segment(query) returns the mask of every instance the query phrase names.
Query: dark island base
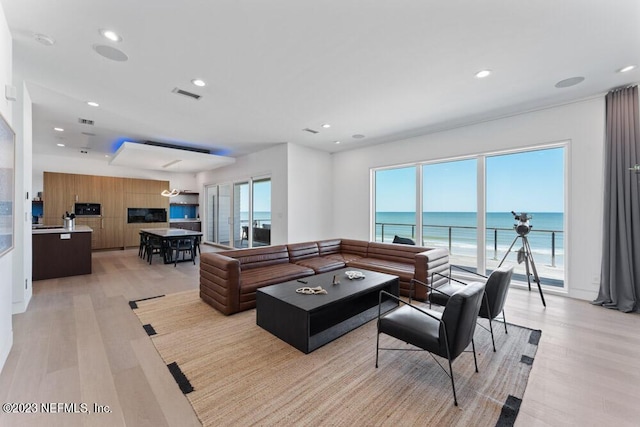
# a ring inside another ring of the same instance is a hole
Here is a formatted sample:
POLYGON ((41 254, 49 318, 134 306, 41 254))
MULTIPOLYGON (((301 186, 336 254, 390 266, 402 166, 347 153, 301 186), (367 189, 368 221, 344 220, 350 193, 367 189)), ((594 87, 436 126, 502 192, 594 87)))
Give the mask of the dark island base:
POLYGON ((79 275, 92 274, 91 245, 92 232, 71 232, 67 233, 32 234, 33 248, 32 281, 79 275))

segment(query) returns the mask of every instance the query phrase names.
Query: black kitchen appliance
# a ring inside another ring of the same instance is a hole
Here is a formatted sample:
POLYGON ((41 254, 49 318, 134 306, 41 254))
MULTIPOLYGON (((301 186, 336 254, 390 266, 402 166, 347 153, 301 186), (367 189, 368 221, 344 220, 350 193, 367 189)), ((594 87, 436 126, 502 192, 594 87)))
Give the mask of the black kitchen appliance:
POLYGON ((167 222, 167 213, 166 209, 160 208, 127 208, 128 215, 127 220, 128 223, 150 223, 167 222))
POLYGON ((74 212, 76 216, 101 216, 101 204, 97 203, 75 203, 74 212))

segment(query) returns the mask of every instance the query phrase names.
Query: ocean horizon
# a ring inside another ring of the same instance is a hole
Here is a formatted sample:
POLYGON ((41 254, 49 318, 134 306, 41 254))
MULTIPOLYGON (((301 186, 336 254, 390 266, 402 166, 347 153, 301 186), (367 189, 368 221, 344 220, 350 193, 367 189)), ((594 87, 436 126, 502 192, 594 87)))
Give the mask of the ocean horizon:
MULTIPOLYGON (((477 253, 477 212, 423 212, 423 242, 415 242, 424 246, 449 248, 449 234, 451 231, 451 255, 476 257, 477 253)), ((555 264, 558 268, 564 265, 564 214, 560 212, 531 212, 531 231, 527 236, 535 262, 552 265, 552 253, 555 253, 555 264), (551 248, 555 243, 555 250, 551 248)), ((511 212, 487 212, 486 217, 486 243, 487 259, 496 257, 501 259, 519 234, 514 231, 515 220, 511 212)), ((376 241, 391 242, 395 235, 416 239, 415 212, 376 212, 376 241)), ((521 239, 518 238, 513 247, 511 256, 515 258, 515 254, 522 245, 521 239)))

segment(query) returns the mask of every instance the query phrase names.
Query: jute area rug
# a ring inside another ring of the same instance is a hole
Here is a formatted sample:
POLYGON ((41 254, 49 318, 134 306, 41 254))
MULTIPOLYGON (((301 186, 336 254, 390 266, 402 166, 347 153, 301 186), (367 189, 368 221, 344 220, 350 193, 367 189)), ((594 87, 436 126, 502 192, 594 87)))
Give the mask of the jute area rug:
MULTIPOLYGON (((541 333, 509 324, 507 336, 502 325, 496 324, 496 354, 492 350, 490 333, 477 327, 475 336, 479 373, 474 372, 472 353, 463 353, 453 363, 459 406, 454 406, 450 380, 427 352, 380 352, 379 368, 375 369, 376 321, 371 322, 306 355, 257 326, 255 310, 224 316, 202 301, 195 290, 134 302, 130 304, 204 426, 289 425, 328 425, 351 426, 378 425, 447 425, 482 426, 509 425, 514 423, 541 333)), ((382 334, 380 346, 408 346, 382 334)), ((446 367, 446 360, 439 359, 446 367)))

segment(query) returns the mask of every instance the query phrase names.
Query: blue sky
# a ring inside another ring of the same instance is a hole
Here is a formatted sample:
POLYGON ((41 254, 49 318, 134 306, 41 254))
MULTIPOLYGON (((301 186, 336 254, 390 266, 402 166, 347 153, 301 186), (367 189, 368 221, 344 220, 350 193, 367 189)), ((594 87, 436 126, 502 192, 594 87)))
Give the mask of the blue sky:
MULTIPOLYGON (((270 212, 271 208, 271 180, 264 180, 262 181, 255 181, 253 188, 254 203, 253 208, 255 212, 270 212)), ((247 183, 246 185, 240 185, 240 208, 242 212, 248 212, 249 208, 249 187, 247 183)))
MULTIPOLYGON (((564 148, 550 149, 486 157, 487 212, 564 212, 564 148)), ((476 212, 477 174, 476 159, 426 165, 423 170, 423 189, 424 211, 443 212, 476 212)), ((415 167, 376 171, 376 210, 382 212, 410 212, 415 211, 416 198, 415 167)))

